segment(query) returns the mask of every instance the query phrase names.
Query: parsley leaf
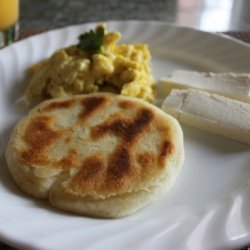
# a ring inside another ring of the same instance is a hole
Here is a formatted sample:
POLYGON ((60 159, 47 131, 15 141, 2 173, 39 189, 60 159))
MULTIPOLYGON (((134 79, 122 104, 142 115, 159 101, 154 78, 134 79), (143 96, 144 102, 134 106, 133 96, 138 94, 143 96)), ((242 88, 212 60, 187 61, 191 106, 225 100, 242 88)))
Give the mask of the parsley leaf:
POLYGON ((97 27, 96 30, 91 30, 88 32, 81 34, 78 39, 79 39, 79 43, 75 46, 78 48, 84 51, 89 52, 101 52, 102 47, 105 33, 105 31, 104 27, 100 26, 101 27, 97 27))

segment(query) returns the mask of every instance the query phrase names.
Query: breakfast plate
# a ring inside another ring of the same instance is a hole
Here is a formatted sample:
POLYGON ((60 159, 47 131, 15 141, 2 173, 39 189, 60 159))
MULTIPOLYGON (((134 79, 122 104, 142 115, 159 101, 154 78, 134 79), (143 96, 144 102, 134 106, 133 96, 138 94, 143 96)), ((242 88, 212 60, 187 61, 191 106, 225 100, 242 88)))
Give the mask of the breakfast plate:
MULTIPOLYGON (((95 23, 86 24, 68 27, 48 32, 23 40, 0 51, 0 149, 1 159, 0 178, 0 240, 19 249, 225 249, 239 247, 250 243, 250 173, 249 169, 250 155, 250 146, 243 144, 182 125, 184 133, 185 150, 186 158, 183 169, 175 185, 166 196, 156 201, 133 215, 118 219, 98 219, 64 213, 49 206, 46 201, 32 199, 21 192, 14 183, 7 169, 4 153, 11 131, 19 118, 29 110, 22 106, 20 100, 25 90, 25 69, 32 64, 51 55, 57 49, 75 43, 79 34, 95 27, 95 23)), ((122 42, 137 43, 148 43, 152 58, 151 66, 156 80, 166 75, 176 69, 186 69, 202 71, 250 73, 250 46, 244 43, 228 37, 199 31, 191 28, 181 27, 171 24, 147 21, 114 21, 108 23, 108 31, 119 31, 122 35, 122 42)))

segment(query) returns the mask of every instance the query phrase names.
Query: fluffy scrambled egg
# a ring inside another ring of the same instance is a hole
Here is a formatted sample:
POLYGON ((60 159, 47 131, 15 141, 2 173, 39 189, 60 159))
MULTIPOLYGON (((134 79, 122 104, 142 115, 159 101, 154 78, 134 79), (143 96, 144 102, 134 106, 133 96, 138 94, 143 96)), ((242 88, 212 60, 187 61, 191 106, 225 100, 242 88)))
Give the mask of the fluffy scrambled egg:
POLYGON ((155 83, 149 66, 149 62, 151 57, 147 44, 117 44, 121 37, 120 33, 116 32, 105 32, 103 39, 102 48, 100 52, 90 53, 80 49, 75 45, 70 46, 56 51, 50 58, 32 66, 28 69, 29 81, 28 87, 26 91, 26 97, 30 100, 39 100, 47 98, 58 98, 78 94, 105 91, 112 92, 128 96, 138 97, 150 102, 154 102, 154 89, 155 83))

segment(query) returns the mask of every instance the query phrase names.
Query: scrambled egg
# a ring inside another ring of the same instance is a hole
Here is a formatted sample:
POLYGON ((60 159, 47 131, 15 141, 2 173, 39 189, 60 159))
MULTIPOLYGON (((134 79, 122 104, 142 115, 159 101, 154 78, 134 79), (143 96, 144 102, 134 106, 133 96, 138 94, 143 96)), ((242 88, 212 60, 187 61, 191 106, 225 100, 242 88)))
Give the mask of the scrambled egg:
POLYGON ((58 98, 78 94, 105 91, 112 92, 128 96, 138 97, 150 102, 154 102, 154 89, 155 83, 149 65, 150 57, 150 53, 146 44, 117 44, 121 37, 120 33, 116 32, 106 32, 104 36, 101 52, 95 53, 89 53, 80 49, 74 45, 56 51, 50 58, 32 66, 28 69, 29 81, 28 87, 26 91, 26 97, 30 100, 39 100, 47 98, 58 98))

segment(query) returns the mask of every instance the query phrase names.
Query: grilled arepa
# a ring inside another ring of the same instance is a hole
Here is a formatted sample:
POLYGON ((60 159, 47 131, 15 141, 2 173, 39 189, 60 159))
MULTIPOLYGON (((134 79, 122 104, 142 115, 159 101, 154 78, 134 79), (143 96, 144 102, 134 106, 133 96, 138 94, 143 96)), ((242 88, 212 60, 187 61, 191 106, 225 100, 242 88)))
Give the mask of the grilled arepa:
POLYGON ((9 169, 17 185, 25 192, 37 198, 48 198, 51 204, 56 207, 71 212, 101 217, 121 217, 136 211, 166 191, 172 186, 184 160, 183 136, 181 128, 177 120, 150 104, 135 98, 103 93, 75 96, 62 99, 55 99, 43 102, 35 108, 25 117, 19 121, 13 132, 6 151, 6 157, 9 169))

